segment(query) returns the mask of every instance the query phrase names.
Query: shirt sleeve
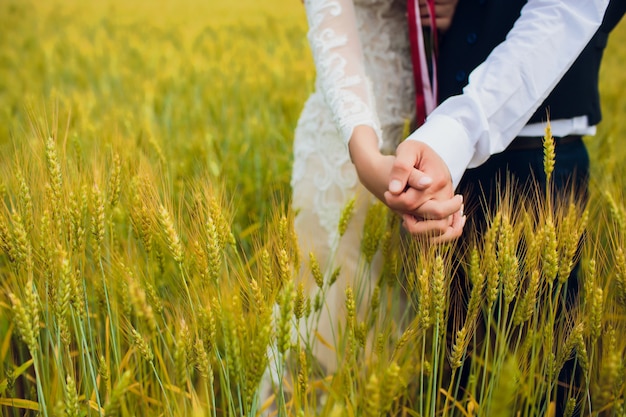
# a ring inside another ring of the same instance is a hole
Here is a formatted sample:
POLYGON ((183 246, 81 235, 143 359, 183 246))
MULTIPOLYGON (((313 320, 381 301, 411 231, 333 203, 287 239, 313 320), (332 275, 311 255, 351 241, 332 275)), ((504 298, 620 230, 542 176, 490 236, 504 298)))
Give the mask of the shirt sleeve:
POLYGON ((347 143, 356 125, 366 125, 372 127, 376 133, 379 141, 379 148, 382 144, 382 135, 379 121, 377 116, 373 92, 364 68, 364 61, 362 48, 358 33, 355 11, 352 0, 306 0, 305 4, 309 26, 308 37, 316 68, 316 86, 322 93, 327 104, 330 108, 335 122, 343 140, 347 143))
POLYGON ((451 173, 454 187, 458 185, 465 170, 482 164, 493 154, 502 152, 513 140, 572 64, 601 24, 609 0, 529 0, 522 10, 520 16, 503 42, 494 49, 485 61, 470 74, 469 81, 462 94, 448 98, 430 114, 425 124, 410 135, 408 139, 421 141, 432 147, 446 163, 451 173))

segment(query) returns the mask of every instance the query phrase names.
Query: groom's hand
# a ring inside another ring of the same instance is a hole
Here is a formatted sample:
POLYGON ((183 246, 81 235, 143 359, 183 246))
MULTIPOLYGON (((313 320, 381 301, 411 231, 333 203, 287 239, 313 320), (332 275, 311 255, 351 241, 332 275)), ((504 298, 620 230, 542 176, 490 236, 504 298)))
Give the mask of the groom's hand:
POLYGON ((391 170, 390 179, 388 190, 384 194, 384 198, 387 205, 396 211, 403 213, 403 225, 407 231, 415 235, 427 235, 433 237, 437 241, 451 240, 460 236, 465 222, 465 217, 462 212, 463 200, 461 195, 455 196, 450 173, 444 161, 427 145, 421 142, 410 140, 406 140, 398 146, 394 163, 391 170), (428 187, 424 188, 424 175, 429 181, 428 187))

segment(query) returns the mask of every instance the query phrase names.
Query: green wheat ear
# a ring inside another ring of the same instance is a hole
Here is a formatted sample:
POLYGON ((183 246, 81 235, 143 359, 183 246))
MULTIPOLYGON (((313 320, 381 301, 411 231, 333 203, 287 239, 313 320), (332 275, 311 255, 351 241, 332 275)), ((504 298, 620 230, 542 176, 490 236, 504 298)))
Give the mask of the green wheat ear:
POLYGON ((352 197, 346 204, 342 210, 339 221, 338 226, 338 231, 340 237, 344 235, 347 229, 349 221, 350 221, 353 215, 355 207, 356 199, 355 197, 352 197))
POLYGON ((548 119, 545 130, 545 134, 543 140, 544 162, 544 170, 547 180, 548 184, 554 169, 555 163, 555 146, 554 139, 552 135, 551 126, 548 119))

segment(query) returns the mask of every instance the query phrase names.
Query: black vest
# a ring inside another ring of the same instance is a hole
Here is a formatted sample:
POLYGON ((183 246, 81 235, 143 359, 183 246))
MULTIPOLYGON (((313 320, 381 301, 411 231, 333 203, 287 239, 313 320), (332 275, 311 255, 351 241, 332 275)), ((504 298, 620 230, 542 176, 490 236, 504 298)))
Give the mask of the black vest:
MULTIPOLYGON (((443 101, 450 96, 460 94, 467 83, 469 73, 487 58, 491 51, 502 42, 515 23, 526 0, 459 0, 451 26, 447 33, 440 38, 438 72, 439 100, 443 101)), ((586 115, 591 125, 597 124, 601 119, 600 99, 598 89, 598 76, 603 52, 610 32, 620 20, 626 9, 626 0, 612 0, 606 13, 602 25, 566 74, 532 117, 529 122, 546 122, 546 109, 549 109, 550 119, 554 120, 586 115)))

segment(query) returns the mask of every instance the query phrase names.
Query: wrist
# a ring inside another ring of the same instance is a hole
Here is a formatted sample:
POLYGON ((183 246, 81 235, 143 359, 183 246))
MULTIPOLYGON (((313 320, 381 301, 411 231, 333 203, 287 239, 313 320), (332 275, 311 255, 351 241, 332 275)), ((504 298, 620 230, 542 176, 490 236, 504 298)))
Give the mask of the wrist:
POLYGON ((360 182, 373 194, 382 201, 384 193, 387 189, 390 164, 387 158, 392 158, 383 155, 378 148, 378 138, 373 129, 368 126, 357 126, 355 129, 348 145, 352 161, 356 169, 360 182))
POLYGON ((370 126, 360 125, 354 128, 352 135, 348 143, 348 148, 351 159, 358 172, 370 164, 375 157, 380 155, 380 151, 378 147, 378 139, 374 130, 370 126))

